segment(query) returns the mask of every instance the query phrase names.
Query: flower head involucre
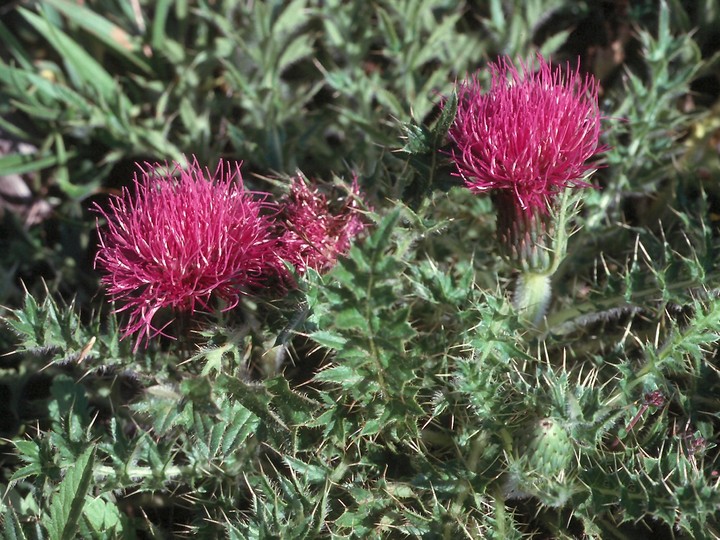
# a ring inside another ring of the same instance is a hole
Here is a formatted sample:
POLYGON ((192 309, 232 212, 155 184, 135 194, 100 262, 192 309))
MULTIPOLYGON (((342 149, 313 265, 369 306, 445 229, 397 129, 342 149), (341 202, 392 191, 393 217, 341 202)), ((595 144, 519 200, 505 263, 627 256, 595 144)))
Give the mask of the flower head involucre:
POLYGON ((568 186, 588 187, 582 179, 594 166, 586 163, 589 158, 606 149, 598 145, 601 117, 597 103, 597 84, 591 75, 582 77, 579 72, 552 66, 538 54, 538 72, 533 72, 530 66, 523 64, 520 72, 507 57, 489 66, 493 78, 489 92, 483 94, 477 78, 467 81, 458 88, 458 111, 449 135, 454 144, 453 157, 459 172, 471 190, 479 192, 504 192, 512 195, 517 205, 524 211, 545 213, 554 196, 568 186))
POLYGON ((365 227, 358 206, 359 189, 356 180, 352 183, 351 192, 339 208, 333 210, 326 197, 316 189, 312 189, 305 178, 299 174, 294 180, 289 193, 281 203, 281 212, 279 216, 282 230, 280 234, 284 258, 293 264, 299 273, 304 273, 309 267, 321 272, 329 270, 335 263, 339 255, 344 255, 349 251, 353 238, 365 227))
POLYGON ((124 336, 137 333, 135 349, 141 341, 162 333, 163 328, 158 329, 153 326, 153 318, 160 309, 168 308, 176 312, 193 312, 197 308, 208 309, 211 297, 223 300, 229 309, 236 305, 244 291, 262 284, 266 276, 276 274, 279 261, 276 239, 272 236, 272 223, 264 210, 270 204, 244 190, 238 164, 220 163, 214 175, 199 166, 195 159, 186 170, 176 163, 173 172, 160 164, 151 165, 135 178, 135 194, 124 188, 121 196, 113 197, 106 209, 95 207, 107 220, 107 227, 99 228, 100 246, 95 263, 105 270, 102 280, 110 297, 122 305, 116 311, 127 311, 129 315, 124 336))

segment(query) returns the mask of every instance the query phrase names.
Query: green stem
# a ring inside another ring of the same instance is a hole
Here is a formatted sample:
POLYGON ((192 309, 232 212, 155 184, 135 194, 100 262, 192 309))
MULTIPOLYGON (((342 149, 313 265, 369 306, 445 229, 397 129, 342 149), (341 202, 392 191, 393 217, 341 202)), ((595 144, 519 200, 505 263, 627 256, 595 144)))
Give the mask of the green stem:
POLYGON ((373 252, 370 266, 372 270, 369 274, 366 290, 365 317, 368 324, 368 335, 367 335, 371 358, 373 359, 377 372, 377 380, 381 390, 385 394, 387 394, 384 378, 384 369, 381 360, 379 350, 377 346, 374 334, 373 325, 372 295, 374 284, 374 271, 376 266, 378 254, 376 249, 373 252))
POLYGON ((520 316, 521 320, 531 327, 537 327, 545 315, 550 302, 552 292, 551 279, 560 266, 566 255, 568 240, 568 221, 574 213, 571 209, 577 209, 577 200, 569 188, 562 192, 555 225, 551 251, 552 257, 548 268, 534 268, 523 272, 518 278, 516 284, 516 289, 513 299, 513 306, 520 316))
POLYGON ((558 269, 565 257, 567 250, 567 245, 569 236, 567 230, 567 222, 569 218, 568 210, 572 206, 576 206, 576 204, 571 198, 571 192, 569 187, 562 191, 562 197, 560 203, 552 250, 552 264, 546 273, 548 277, 552 276, 558 269))
MULTIPOLYGON (((476 472, 478 462, 482 451, 485 445, 480 433, 476 434, 471 446, 470 454, 467 459, 466 466, 467 470, 471 472, 476 472)), ((463 481, 459 486, 459 490, 452 507, 457 511, 461 513, 461 509, 468 495, 471 491, 472 487, 467 481, 463 481)), ((450 540, 454 534, 453 523, 449 522, 444 526, 443 537, 444 540, 450 540)))
POLYGON ((504 538, 508 537, 509 533, 507 525, 508 516, 505 504, 505 498, 499 485, 494 491, 493 496, 496 528, 497 538, 504 538))
MULTIPOLYGON (((99 480, 104 478, 115 477, 122 475, 132 478, 149 478, 157 476, 158 472, 154 469, 150 467, 132 466, 121 469, 104 465, 94 467, 95 478, 99 480)), ((187 474, 191 470, 188 468, 183 468, 176 466, 168 466, 163 469, 162 474, 166 479, 180 477, 187 474)))

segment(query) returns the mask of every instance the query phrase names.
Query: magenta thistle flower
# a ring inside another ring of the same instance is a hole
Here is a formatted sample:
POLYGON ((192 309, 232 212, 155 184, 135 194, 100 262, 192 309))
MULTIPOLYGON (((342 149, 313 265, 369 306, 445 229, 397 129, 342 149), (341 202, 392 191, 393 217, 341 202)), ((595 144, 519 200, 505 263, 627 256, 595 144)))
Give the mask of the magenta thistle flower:
POLYGON ((448 134, 455 146, 453 157, 460 175, 471 190, 478 192, 505 192, 512 196, 521 209, 529 213, 546 212, 555 195, 568 186, 589 187, 582 179, 594 166, 586 161, 606 149, 598 144, 601 131, 601 117, 597 103, 598 85, 590 74, 583 78, 577 70, 552 66, 538 54, 538 72, 533 72, 530 66, 523 64, 520 72, 507 57, 489 65, 492 76, 491 89, 483 95, 479 81, 475 77, 459 86, 457 116, 448 134))
POLYGON ((281 211, 278 217, 281 229, 280 238, 283 245, 283 257, 295 266, 296 270, 301 274, 306 272, 307 268, 312 268, 320 272, 326 271, 334 265, 338 257, 347 253, 355 236, 365 228, 359 209, 358 200, 360 194, 356 179, 353 181, 349 195, 338 208, 333 209, 325 196, 316 189, 312 189, 305 178, 300 175, 294 179, 289 192, 281 202, 281 211))
POLYGON ((129 317, 123 337, 137 333, 136 350, 141 341, 162 333, 165 327, 157 329, 152 322, 159 309, 168 308, 174 312, 193 312, 197 309, 209 310, 211 298, 223 300, 226 310, 237 305, 243 292, 260 285, 267 276, 277 273, 279 258, 276 239, 272 235, 272 220, 266 216, 269 203, 244 189, 238 164, 220 162, 214 176, 194 160, 186 170, 176 163, 172 172, 160 164, 148 165, 140 177, 135 176, 135 194, 124 188, 122 194, 111 199, 106 210, 96 205, 96 210, 107 219, 107 228, 99 227, 100 248, 95 262, 105 270, 102 280, 111 299, 121 304, 117 312, 128 311, 129 317))

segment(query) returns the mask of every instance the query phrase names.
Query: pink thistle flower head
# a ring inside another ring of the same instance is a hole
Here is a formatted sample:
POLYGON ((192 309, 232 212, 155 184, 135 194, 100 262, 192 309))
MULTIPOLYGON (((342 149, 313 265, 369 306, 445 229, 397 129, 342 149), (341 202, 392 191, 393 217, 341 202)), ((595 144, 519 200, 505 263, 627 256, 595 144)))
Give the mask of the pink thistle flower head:
POLYGON ((590 187, 583 179, 595 167, 586 161, 607 148, 599 145, 601 117, 597 102, 598 86, 591 74, 583 77, 578 70, 553 66, 538 54, 538 71, 533 71, 531 65, 521 64, 521 70, 517 69, 507 57, 489 65, 492 77, 490 90, 484 94, 476 77, 459 85, 457 115, 448 135, 454 144, 453 157, 460 175, 470 189, 476 192, 489 192, 511 195, 522 211, 546 213, 556 194, 568 187, 590 187))
POLYGON ((353 182, 347 198, 337 207, 333 209, 326 196, 317 189, 313 189, 302 175, 298 175, 293 181, 290 190, 281 203, 282 210, 278 217, 281 223, 280 239, 283 245, 283 257, 294 266, 301 275, 310 267, 320 272, 328 271, 337 262, 337 257, 348 253, 353 240, 365 227, 360 211, 359 202, 360 193, 356 178, 353 182))
POLYGON ((164 328, 156 329, 152 322, 159 309, 168 308, 173 312, 194 312, 198 307, 208 311, 211 297, 224 301, 228 310, 237 305, 243 292, 261 284, 266 276, 275 272, 278 265, 277 241, 272 234, 272 221, 266 216, 269 203, 244 189, 238 164, 220 163, 214 175, 193 160, 185 170, 177 162, 172 170, 160 164, 148 165, 134 181, 134 194, 124 187, 120 196, 114 196, 105 210, 96 204, 96 209, 107 221, 107 227, 98 227, 100 245, 95 264, 105 271, 102 280, 111 299, 122 305, 115 312, 125 311, 130 315, 122 337, 137 333, 136 350, 142 341, 163 333, 164 328))

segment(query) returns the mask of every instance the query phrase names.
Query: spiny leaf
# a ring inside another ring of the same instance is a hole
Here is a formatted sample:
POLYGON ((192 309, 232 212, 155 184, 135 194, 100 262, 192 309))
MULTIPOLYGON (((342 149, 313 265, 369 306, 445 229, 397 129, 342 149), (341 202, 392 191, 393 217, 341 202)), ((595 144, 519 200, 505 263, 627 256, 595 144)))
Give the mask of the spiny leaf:
POLYGON ((50 507, 48 520, 46 526, 50 540, 71 540, 76 537, 78 525, 92 477, 95 449, 91 447, 86 450, 78 459, 75 464, 69 467, 64 478, 53 497, 50 507))
POLYGON ((26 540, 27 538, 24 532, 21 524, 16 513, 12 507, 8 506, 3 516, 3 540, 26 540))
POLYGON ((354 308, 349 308, 342 311, 336 315, 335 322, 336 327, 341 330, 354 330, 367 333, 369 330, 368 322, 365 316, 361 314, 357 308, 353 307, 354 308))
POLYGON ((238 378, 225 375, 220 375, 216 382, 216 390, 219 392, 226 392, 238 400, 239 403, 257 416, 264 422, 266 426, 275 426, 286 432, 290 430, 284 419, 280 417, 271 405, 272 396, 267 391, 264 386, 257 384, 250 384, 238 378))
POLYGON ((401 150, 410 154, 428 154, 433 150, 432 145, 432 136, 430 130, 422 126, 413 123, 409 123, 404 126, 407 141, 401 150))
POLYGON ((401 216, 401 209, 396 207, 382 219, 371 236, 365 241, 368 248, 376 253, 376 259, 379 259, 379 253, 388 247, 393 231, 401 216))
POLYGON ((256 429, 260 421, 259 418, 244 407, 238 404, 232 404, 228 413, 223 410, 223 416, 229 415, 229 419, 221 443, 221 452, 226 455, 232 452, 242 444, 256 429))
POLYGON ((327 481, 329 474, 328 470, 319 466, 306 463, 300 460, 289 456, 285 456, 284 461, 309 484, 322 484, 327 481))
POLYGON ((283 417, 288 419, 295 425, 301 424, 310 421, 318 407, 318 403, 290 387, 286 378, 282 376, 278 376, 266 381, 265 385, 269 392, 273 395, 273 399, 277 402, 278 411, 283 417))
POLYGON ((116 504, 104 500, 100 497, 89 499, 85 505, 83 514, 88 523, 97 537, 104 538, 108 538, 108 533, 113 533, 119 536, 109 536, 109 538, 122 537, 126 537, 131 536, 131 530, 123 531, 125 516, 119 509, 116 504), (124 531, 128 536, 120 536, 124 531))
POLYGON ((433 130, 434 144, 434 150, 440 147, 448 132, 456 116, 458 104, 458 96, 456 92, 453 92, 443 105, 443 109, 433 130))
POLYGON ((65 443, 83 443, 86 439, 86 431, 90 422, 88 410, 88 401, 83 387, 77 384, 69 377, 62 375, 55 378, 51 388, 52 399, 49 405, 49 411, 53 424, 53 429, 56 434, 60 434, 65 443))
POLYGON ((333 349, 338 350, 342 349, 347 341, 347 338, 332 332, 324 330, 320 330, 312 333, 309 337, 314 341, 323 346, 329 349, 333 349))
POLYGON ((320 382, 331 382, 336 383, 344 387, 350 387, 364 380, 364 376, 360 374, 356 370, 349 366, 343 365, 338 365, 323 370, 315 375, 314 380, 320 382))

